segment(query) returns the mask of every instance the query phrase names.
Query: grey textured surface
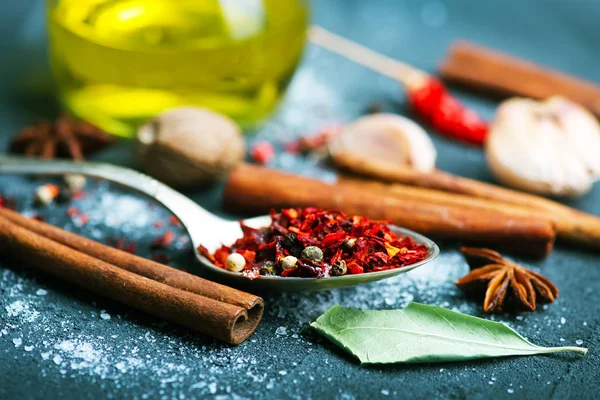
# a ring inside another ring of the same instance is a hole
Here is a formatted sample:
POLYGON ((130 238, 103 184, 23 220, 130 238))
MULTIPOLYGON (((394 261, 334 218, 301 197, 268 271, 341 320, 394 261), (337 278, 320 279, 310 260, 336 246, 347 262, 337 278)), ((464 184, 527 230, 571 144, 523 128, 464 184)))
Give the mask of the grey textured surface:
MULTIPOLYGON (((265 294, 266 314, 254 337, 238 347, 227 346, 147 316, 12 262, 0 264, 0 398, 185 398, 212 397, 222 399, 257 398, 391 398, 395 397, 442 398, 598 398, 600 394, 600 317, 598 312, 600 271, 600 255, 559 246, 549 259, 541 262, 523 262, 552 279, 561 289, 559 300, 531 315, 494 315, 539 345, 579 344, 590 349, 588 356, 554 355, 447 364, 364 367, 313 333, 307 325, 333 303, 367 309, 400 308, 412 300, 483 316, 479 304, 464 298, 451 283, 468 270, 452 243, 442 243, 442 256, 434 263, 396 279, 352 289, 302 294, 265 294)), ((451 40, 463 36, 599 82, 600 44, 597 40, 597 25, 600 9, 594 1, 439 1, 435 0, 395 1, 322 0, 314 3, 314 21, 364 44, 428 70, 434 70, 451 40)), ((382 102, 387 110, 407 115, 404 96, 394 82, 311 46, 279 113, 260 129, 257 137, 279 143, 329 122, 346 121, 360 114, 372 101, 382 102)), ((0 15, 0 151, 4 151, 10 134, 25 124, 57 111, 52 98, 51 81, 45 64, 42 1, 5 0, 0 15)), ((174 229, 181 241, 170 252, 175 265, 201 274, 193 262, 184 232, 175 227, 154 228, 155 221, 169 217, 160 207, 149 207, 147 200, 104 183, 88 183, 89 196, 75 205, 90 215, 90 222, 83 227, 66 216, 66 204, 39 210, 33 208, 30 195, 39 182, 22 178, 0 177, 0 193, 16 196, 21 210, 43 214, 50 222, 103 241, 117 236, 138 242, 138 254, 150 256, 149 243, 165 229, 174 229)), ((470 177, 491 180, 480 151, 434 136, 441 168, 470 177)), ((315 159, 297 159, 282 153, 272 166, 329 179, 332 173, 315 159)), ((130 145, 126 142, 95 157, 99 159, 132 166, 130 145)), ((487 117, 492 117, 496 101, 457 90, 460 97, 487 117)), ((219 213, 220 189, 187 193, 209 209, 219 213)), ((597 185, 591 193, 571 205, 599 215, 600 189, 597 185)))

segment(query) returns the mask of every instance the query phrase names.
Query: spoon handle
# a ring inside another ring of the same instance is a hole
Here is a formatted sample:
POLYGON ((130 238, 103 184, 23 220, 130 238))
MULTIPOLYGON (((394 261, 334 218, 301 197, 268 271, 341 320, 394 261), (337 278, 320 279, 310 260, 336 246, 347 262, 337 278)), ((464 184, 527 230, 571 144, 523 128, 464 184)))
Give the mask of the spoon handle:
POLYGON ((203 241, 209 233, 207 228, 222 225, 228 222, 212 214, 187 197, 156 180, 139 172, 126 168, 104 163, 60 161, 8 156, 0 156, 0 174, 21 174, 54 175, 77 174, 104 179, 151 197, 168 209, 178 218, 188 231, 195 246, 203 241))

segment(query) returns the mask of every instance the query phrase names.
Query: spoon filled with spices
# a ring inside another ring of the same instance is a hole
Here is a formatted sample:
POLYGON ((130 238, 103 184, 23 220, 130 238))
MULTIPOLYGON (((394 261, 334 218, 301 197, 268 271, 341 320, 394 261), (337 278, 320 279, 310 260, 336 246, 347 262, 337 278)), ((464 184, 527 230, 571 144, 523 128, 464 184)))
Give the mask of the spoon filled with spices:
POLYGON ((104 179, 148 196, 160 203, 176 216, 189 233, 197 258, 206 269, 227 281, 248 287, 282 291, 308 291, 348 287, 392 277, 407 272, 432 260, 439 254, 439 247, 424 235, 380 221, 370 221, 367 217, 347 216, 337 211, 327 211, 314 208, 286 209, 281 212, 248 219, 241 222, 223 219, 209 212, 185 196, 154 179, 137 171, 109 164, 86 162, 50 161, 18 157, 0 157, 0 174, 68 175, 77 174, 104 179))

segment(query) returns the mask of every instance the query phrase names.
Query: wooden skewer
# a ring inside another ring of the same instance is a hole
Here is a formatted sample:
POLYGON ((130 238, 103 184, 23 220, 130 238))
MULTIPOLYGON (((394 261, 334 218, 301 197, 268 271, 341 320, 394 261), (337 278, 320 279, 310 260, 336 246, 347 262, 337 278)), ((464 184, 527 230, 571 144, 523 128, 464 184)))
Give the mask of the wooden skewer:
POLYGON ((398 81, 403 85, 409 89, 414 89, 423 85, 428 77, 427 73, 408 64, 376 52, 368 48, 351 41, 343 37, 328 31, 320 26, 314 25, 309 29, 309 40, 313 43, 328 50, 351 60, 367 68, 398 81))

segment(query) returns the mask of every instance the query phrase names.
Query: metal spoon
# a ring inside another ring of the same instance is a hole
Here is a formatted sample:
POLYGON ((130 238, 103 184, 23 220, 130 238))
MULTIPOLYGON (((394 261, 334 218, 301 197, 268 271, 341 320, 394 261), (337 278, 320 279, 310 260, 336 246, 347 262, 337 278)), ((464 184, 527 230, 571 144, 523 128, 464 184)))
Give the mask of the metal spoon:
MULTIPOLYGON (((251 281, 244 277, 240 273, 232 272, 216 266, 198 252, 197 248, 201 244, 212 252, 223 244, 230 244, 243 235, 238 222, 223 219, 212 214, 188 198, 156 180, 148 176, 133 170, 109 164, 86 162, 50 161, 18 157, 9 157, 1 156, 0 161, 0 174, 20 174, 53 175, 78 174, 107 180, 151 197, 172 212, 181 222, 189 234, 193 245, 196 257, 204 267, 230 281, 249 287, 286 291, 303 291, 329 289, 353 286, 383 279, 407 272, 433 260, 439 253, 439 247, 428 238, 412 231, 392 225, 390 227, 395 233, 412 238, 415 242, 423 244, 429 249, 427 259, 403 268, 355 275, 321 278, 306 278, 262 276, 251 281)), ((270 216, 266 215, 245 220, 246 224, 253 227, 262 227, 270 224, 270 216)))

